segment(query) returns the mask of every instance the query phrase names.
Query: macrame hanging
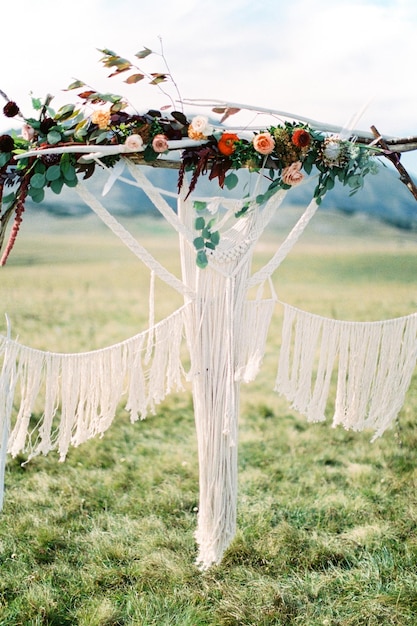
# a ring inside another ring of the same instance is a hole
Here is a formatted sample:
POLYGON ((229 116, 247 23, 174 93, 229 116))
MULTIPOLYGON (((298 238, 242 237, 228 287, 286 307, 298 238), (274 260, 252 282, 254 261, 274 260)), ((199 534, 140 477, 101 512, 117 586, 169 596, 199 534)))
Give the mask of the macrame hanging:
MULTIPOLYGON (((64 184, 75 188, 81 198, 151 272, 151 291, 155 275, 183 296, 185 305, 155 325, 151 293, 149 328, 128 340, 100 350, 78 354, 44 353, 12 340, 10 326, 6 337, 0 337, 0 506, 2 502, 6 455, 26 454, 28 459, 55 449, 63 461, 70 446, 104 434, 112 422, 121 401, 133 420, 143 419, 172 389, 181 389, 185 377, 191 382, 197 435, 199 471, 199 509, 196 536, 198 547, 197 564, 203 569, 220 562, 236 531, 238 428, 240 385, 254 379, 262 363, 271 317, 279 304, 270 278, 290 252, 313 217, 325 193, 339 182, 357 191, 373 168, 372 157, 387 157, 399 171, 402 179, 417 200, 417 189, 398 159, 399 152, 417 148, 417 139, 382 138, 374 126, 369 133, 333 127, 279 111, 256 109, 233 103, 210 103, 223 117, 217 126, 201 115, 189 122, 184 114, 174 111, 169 118, 154 110, 145 115, 128 114, 122 97, 85 90, 85 84, 76 82, 88 113, 67 104, 51 119, 50 100, 40 110, 40 119, 26 118, 25 137, 0 136, 0 195, 8 185, 17 188, 3 200, 4 209, 0 214, 0 248, 3 243, 8 222, 14 214, 14 223, 0 262, 4 266, 18 233, 27 195, 40 202, 46 186, 59 193, 64 184), (93 175, 96 167, 109 172, 104 193, 118 180, 139 187, 179 236, 181 278, 162 266, 113 216, 79 179, 93 175), (310 204, 266 265, 252 274, 252 260, 256 244, 286 196, 304 177, 304 173, 316 179, 310 204), (176 212, 144 172, 143 164, 179 169, 176 212), (251 183, 237 198, 215 195, 199 197, 197 181, 205 173, 222 188, 236 186, 238 170, 252 170, 251 183), (224 128, 224 121, 242 108, 272 115, 274 124, 267 128, 224 128), (190 370, 185 372, 180 358, 184 341, 190 356, 190 370), (110 104, 110 110, 90 110, 92 104, 110 104), (181 157, 170 161, 169 155, 181 150, 181 157), (271 297, 263 297, 264 287, 270 287, 271 297), (125 168, 131 177, 123 178, 125 168)), ((377 438, 394 422, 403 403, 415 367, 417 355, 417 314, 381 322, 345 322, 316 316, 283 303, 284 318, 276 386, 309 421, 323 421, 331 408, 331 388, 336 387, 333 424, 356 430, 371 429, 377 438)), ((103 50, 105 67, 134 67, 110 51, 103 50)), ((9 117, 21 115, 18 105, 8 99, 3 111, 9 117)), ((144 76, 134 73, 127 82, 135 83, 144 76)), ((137 56, 143 59, 152 52, 147 48, 137 56)), ((151 74, 155 85, 164 75, 151 74)))

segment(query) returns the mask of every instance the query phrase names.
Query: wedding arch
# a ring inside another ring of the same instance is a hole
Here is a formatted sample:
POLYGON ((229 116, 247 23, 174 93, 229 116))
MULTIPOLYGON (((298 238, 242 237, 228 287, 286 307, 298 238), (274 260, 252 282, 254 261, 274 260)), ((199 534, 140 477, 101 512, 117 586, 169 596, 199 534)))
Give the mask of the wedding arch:
MULTIPOLYGON (((336 127, 289 113, 227 102, 187 101, 191 108, 202 106, 211 113, 188 116, 182 110, 133 112, 124 97, 95 91, 77 80, 68 89, 76 92, 79 104, 67 104, 54 111, 50 99, 32 101, 36 117, 27 117, 5 93, 4 116, 22 121, 20 131, 0 136, 0 227, 1 265, 5 265, 19 231, 27 198, 42 203, 46 187, 58 195, 66 186, 74 188, 80 197, 150 271, 183 296, 184 304, 171 315, 128 340, 94 351, 72 354, 41 351, 19 343, 8 333, 0 338, 0 501, 2 505, 6 455, 27 454, 27 459, 56 450, 63 461, 69 449, 107 431, 122 400, 133 421, 145 418, 165 396, 188 379, 192 386, 199 460, 198 563, 202 570, 219 563, 236 530, 238 421, 240 385, 255 379, 264 355, 268 328, 277 303, 283 309, 284 320, 275 389, 311 422, 324 421, 331 380, 336 376, 336 399, 332 422, 357 431, 371 429, 374 440, 393 424, 404 401, 417 359, 417 313, 385 321, 351 322, 320 317, 278 300, 270 279, 300 237, 325 196, 336 184, 348 186, 353 194, 361 189, 365 176, 376 172, 378 159, 389 158, 416 199, 417 189, 400 160, 401 153, 417 149, 417 138, 382 137, 374 126, 367 132, 336 127), (100 170, 108 173, 104 194, 117 179, 140 188, 178 235, 181 264, 180 278, 158 262, 118 221, 82 181, 100 170), (301 217, 264 267, 252 272, 252 258, 256 243, 288 193, 309 178, 315 181, 312 197, 301 217), (146 174, 145 165, 179 170, 177 192, 157 188, 146 174), (242 109, 270 115, 270 126, 234 128, 225 122, 242 109), (196 195, 200 176, 218 182, 218 194, 207 197, 196 195), (241 173, 250 171, 250 183, 238 199, 223 192, 237 187, 241 173), (184 340, 190 356, 190 368, 186 372, 181 355, 184 340), (34 407, 42 396, 43 414, 34 422, 34 407), (177 197, 176 211, 166 199, 169 195, 177 197), (269 289, 270 297, 264 297, 264 287, 269 289)), ((167 73, 147 73, 108 49, 102 50, 104 66, 117 76, 123 73, 131 85, 147 79, 159 87, 173 78, 167 73)), ((135 56, 141 62, 152 53, 147 47, 135 56)))

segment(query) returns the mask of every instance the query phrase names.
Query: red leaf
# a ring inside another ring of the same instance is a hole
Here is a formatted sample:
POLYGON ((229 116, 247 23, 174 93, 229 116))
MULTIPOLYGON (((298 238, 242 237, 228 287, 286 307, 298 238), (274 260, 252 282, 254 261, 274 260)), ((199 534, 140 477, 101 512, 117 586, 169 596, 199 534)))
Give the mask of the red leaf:
POLYGON ((220 121, 220 123, 222 123, 229 117, 239 112, 240 110, 239 108, 229 107, 225 110, 225 111, 220 121))

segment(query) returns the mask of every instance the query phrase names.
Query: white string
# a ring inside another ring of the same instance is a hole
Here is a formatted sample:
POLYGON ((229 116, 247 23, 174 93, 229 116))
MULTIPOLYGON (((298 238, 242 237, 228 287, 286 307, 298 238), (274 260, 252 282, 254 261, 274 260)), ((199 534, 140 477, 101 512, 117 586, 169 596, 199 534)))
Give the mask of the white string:
POLYGON ((75 189, 84 201, 96 214, 128 248, 132 252, 150 269, 162 280, 171 287, 183 295, 194 296, 187 287, 175 276, 166 269, 127 231, 83 185, 79 182, 75 189))

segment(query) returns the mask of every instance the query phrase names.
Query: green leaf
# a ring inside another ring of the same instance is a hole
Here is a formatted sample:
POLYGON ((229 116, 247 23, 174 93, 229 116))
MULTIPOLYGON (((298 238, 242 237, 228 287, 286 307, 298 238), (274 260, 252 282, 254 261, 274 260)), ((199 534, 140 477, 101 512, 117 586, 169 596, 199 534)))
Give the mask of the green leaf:
POLYGON ((61 177, 51 182, 50 187, 52 191, 56 194, 60 194, 62 190, 64 183, 64 179, 61 177))
POLYGON ((3 197, 3 201, 2 199, 3 204, 9 204, 13 202, 16 198, 16 194, 14 193, 10 193, 3 197))
POLYGON ((58 131, 54 130, 51 130, 47 135, 47 140, 49 144, 54 145, 58 144, 61 140, 62 139, 61 135, 58 131))
POLYGON ((195 228, 196 230, 200 230, 204 229, 205 225, 205 221, 204 217, 199 216, 201 217, 197 217, 195 221, 195 228))
POLYGON ((216 247, 219 243, 220 239, 220 235, 219 231, 215 231, 211 233, 210 238, 211 243, 215 245, 216 247))
POLYGON ((71 90, 77 89, 85 86, 85 84, 84 82, 77 79, 69 85, 66 90, 68 91, 71 90))
POLYGON ((32 106, 34 110, 39 110, 41 109, 43 105, 41 99, 32 97, 32 106))
POLYGON ((198 250, 200 250, 204 249, 204 238, 202 237, 198 237, 193 240, 194 247, 198 250))
POLYGON ((64 181, 66 185, 67 186, 71 188, 74 187, 76 187, 78 183, 78 178, 77 180, 76 174, 74 179, 65 179, 65 181, 64 181))
POLYGON ((30 180, 30 184, 31 188, 37 189, 41 189, 45 186, 46 182, 46 178, 44 174, 39 173, 35 173, 31 178, 30 180))
POLYGON ((10 154, 12 153, 6 153, 2 152, 4 153, 0 153, 0 167, 2 167, 8 163, 12 155, 10 154))
POLYGON ((55 117, 56 120, 58 120, 62 121, 71 117, 73 114, 75 108, 75 104, 69 104, 60 108, 57 113, 55 117))
POLYGON ((326 190, 330 190, 334 188, 335 183, 333 178, 329 177, 328 177, 325 182, 326 190))
POLYGON ((144 47, 144 49, 135 54, 136 57, 140 59, 141 59, 145 58, 151 54, 152 54, 152 50, 146 47, 144 47))
POLYGON ((203 269, 208 266, 208 261, 206 253, 204 250, 199 250, 197 253, 196 259, 196 263, 199 268, 203 269))
POLYGON ((204 211, 207 207, 207 202, 199 201, 194 201, 194 209, 197 211, 204 211))
POLYGON ((28 191, 28 194, 34 202, 39 203, 43 201, 45 194, 43 189, 39 189, 31 187, 30 187, 28 191))
POLYGON ((46 180, 50 182, 54 181, 60 178, 61 176, 61 169, 59 165, 52 165, 47 169, 46 174, 46 180))
POLYGON ((234 189, 237 185, 239 181, 238 176, 233 172, 232 172, 225 177, 225 183, 226 187, 230 190, 234 189))

